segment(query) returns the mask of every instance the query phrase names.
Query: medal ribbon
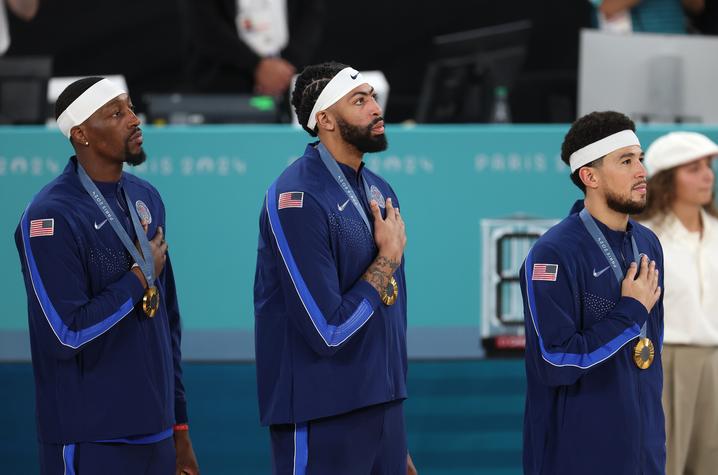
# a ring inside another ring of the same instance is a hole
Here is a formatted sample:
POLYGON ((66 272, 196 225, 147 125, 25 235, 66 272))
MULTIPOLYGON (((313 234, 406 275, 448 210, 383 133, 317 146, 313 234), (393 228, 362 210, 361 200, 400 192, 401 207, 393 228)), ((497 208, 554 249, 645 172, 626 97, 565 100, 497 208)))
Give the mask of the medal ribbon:
MULTIPOLYGON (((595 221, 586 208, 583 208, 579 214, 580 218, 587 230, 603 253, 611 268, 618 282, 620 287, 624 278, 625 277, 614 253, 605 237, 597 225, 595 221)), ((640 266, 640 256, 635 239, 632 235, 631 238, 632 249, 634 256, 634 261, 640 266)), ((646 338, 647 332, 647 320, 642 327, 640 333, 640 339, 646 338)))
POLYGON ((105 216, 115 232, 125 247, 139 266, 147 282, 149 288, 153 287, 154 281, 154 264, 148 238, 141 224, 135 208, 132 204, 126 192, 123 187, 123 196, 129 208, 131 218, 136 235, 142 251, 142 254, 138 251, 127 232, 121 225, 100 191, 84 169, 78 159, 77 164, 80 181, 87 192, 105 216))
MULTIPOLYGON (((362 218, 370 232, 373 236, 373 230, 367 215, 356 194, 352 188, 338 164, 331 154, 321 142, 317 147, 321 158, 330 173, 350 200, 362 218)), ((366 180, 362 179, 367 199, 371 198, 371 192, 366 180)))

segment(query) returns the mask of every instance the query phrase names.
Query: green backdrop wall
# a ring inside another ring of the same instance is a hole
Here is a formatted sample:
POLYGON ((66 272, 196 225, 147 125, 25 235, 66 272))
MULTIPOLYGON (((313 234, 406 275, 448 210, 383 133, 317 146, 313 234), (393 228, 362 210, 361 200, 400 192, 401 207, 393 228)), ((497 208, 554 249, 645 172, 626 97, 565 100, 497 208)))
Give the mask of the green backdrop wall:
MULTIPOLYGON (((386 178, 398 193, 407 225, 408 243, 406 254, 409 301, 409 351, 414 358, 467 357, 481 356, 479 334, 482 292, 481 220, 521 215, 555 219, 563 217, 579 194, 568 178, 568 169, 559 159, 560 144, 568 126, 388 126, 389 150, 366 157, 366 165, 386 178)), ((145 148, 149 157, 145 164, 129 171, 150 180, 162 193, 167 209, 167 236, 174 264, 185 333, 183 344, 186 358, 202 360, 244 359, 253 357, 253 320, 252 299, 258 215, 266 188, 288 163, 300 155, 310 138, 305 132, 288 126, 226 126, 149 128, 145 126, 145 148)), ((59 131, 40 127, 0 127, 0 346, 0 360, 28 359, 26 301, 13 234, 22 212, 35 193, 63 169, 73 149, 59 131)), ((645 146, 672 127, 641 127, 637 133, 645 146)), ((690 127, 718 140, 718 127, 690 127)))

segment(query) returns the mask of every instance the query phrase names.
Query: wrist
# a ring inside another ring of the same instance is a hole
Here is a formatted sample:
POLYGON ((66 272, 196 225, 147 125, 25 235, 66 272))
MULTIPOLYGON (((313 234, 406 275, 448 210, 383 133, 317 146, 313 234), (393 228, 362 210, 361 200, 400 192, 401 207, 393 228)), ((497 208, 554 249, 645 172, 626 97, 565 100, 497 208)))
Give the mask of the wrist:
POLYGON ((138 264, 134 263, 130 270, 140 281, 144 289, 147 289, 148 285, 144 275, 141 270, 138 264))
POLYGON ((189 425, 186 423, 182 423, 180 424, 176 424, 173 426, 173 430, 175 433, 178 432, 188 432, 189 428, 189 425))
POLYGON ((390 247, 386 246, 387 247, 380 248, 378 252, 378 256, 384 257, 397 265, 401 262, 402 256, 404 251, 400 249, 394 249, 390 247))

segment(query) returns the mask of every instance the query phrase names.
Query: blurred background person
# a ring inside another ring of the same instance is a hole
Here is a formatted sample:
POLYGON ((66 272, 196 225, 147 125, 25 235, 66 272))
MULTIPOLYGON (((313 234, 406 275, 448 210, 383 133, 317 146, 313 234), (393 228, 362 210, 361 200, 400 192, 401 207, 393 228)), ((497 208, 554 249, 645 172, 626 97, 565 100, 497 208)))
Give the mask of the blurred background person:
POLYGON ((278 96, 287 92, 293 75, 311 59, 321 40, 325 13, 324 0, 189 0, 190 28, 192 35, 190 76, 191 88, 199 92, 226 93, 255 93, 278 96))
POLYGON ((706 35, 718 35, 718 0, 693 0, 695 7, 689 10, 689 15, 693 32, 706 35))
POLYGON ((0 56, 4 54, 10 46, 10 35, 8 22, 6 8, 16 16, 25 21, 31 21, 35 16, 39 8, 39 0, 0 0, 0 56))
POLYGON ((714 289, 718 276, 718 210, 715 205, 713 160, 718 154, 718 145, 702 134, 680 131, 670 133, 657 139, 646 151, 646 163, 650 173, 647 207, 640 217, 658 236, 663 246, 665 259, 665 291, 664 300, 665 316, 663 401, 666 424, 667 446, 667 475, 713 474, 718 463, 718 330, 718 295, 714 289))
POLYGON ((699 14, 703 8, 704 0, 591 0, 596 8, 598 26, 602 29, 619 32, 677 33, 675 34, 687 33, 687 14, 699 14))

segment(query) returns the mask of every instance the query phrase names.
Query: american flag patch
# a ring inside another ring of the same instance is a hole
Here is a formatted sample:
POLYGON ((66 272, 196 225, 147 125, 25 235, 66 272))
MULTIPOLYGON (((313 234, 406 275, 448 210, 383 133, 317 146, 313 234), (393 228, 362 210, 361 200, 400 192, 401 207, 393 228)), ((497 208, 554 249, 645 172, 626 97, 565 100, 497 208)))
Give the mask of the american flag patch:
POLYGON ((533 264, 532 281, 556 281, 558 272, 558 264, 533 264))
POLYGON ((51 219, 42 219, 32 220, 30 223, 30 237, 49 236, 54 235, 54 219, 50 218, 51 219))
POLYGON ((286 192, 280 194, 278 200, 278 209, 280 210, 286 208, 303 208, 303 192, 286 192))

